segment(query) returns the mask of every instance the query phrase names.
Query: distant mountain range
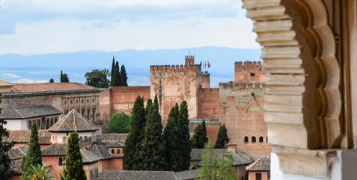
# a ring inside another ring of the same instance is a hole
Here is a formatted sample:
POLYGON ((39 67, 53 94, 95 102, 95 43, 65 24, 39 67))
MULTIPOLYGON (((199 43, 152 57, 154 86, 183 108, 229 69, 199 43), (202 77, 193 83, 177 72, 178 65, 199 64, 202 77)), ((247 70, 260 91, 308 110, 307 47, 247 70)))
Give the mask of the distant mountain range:
POLYGON ((52 78, 57 82, 59 81, 59 75, 61 70, 68 74, 70 81, 84 83, 85 79, 84 74, 94 69, 101 69, 106 68, 110 70, 113 56, 120 64, 124 64, 128 73, 128 81, 129 85, 149 85, 150 81, 149 74, 150 65, 177 65, 184 64, 185 55, 195 55, 196 65, 203 61, 209 61, 212 67, 207 70, 211 73, 211 86, 218 87, 218 82, 226 82, 234 79, 234 61, 244 61, 248 60, 255 61, 260 61, 260 57, 261 53, 260 49, 240 49, 220 47, 200 47, 198 48, 169 49, 153 50, 125 50, 113 52, 95 51, 85 51, 66 53, 31 55, 27 56, 15 54, 8 54, 0 55, 0 79, 6 81, 15 83, 18 82, 45 82, 52 78))

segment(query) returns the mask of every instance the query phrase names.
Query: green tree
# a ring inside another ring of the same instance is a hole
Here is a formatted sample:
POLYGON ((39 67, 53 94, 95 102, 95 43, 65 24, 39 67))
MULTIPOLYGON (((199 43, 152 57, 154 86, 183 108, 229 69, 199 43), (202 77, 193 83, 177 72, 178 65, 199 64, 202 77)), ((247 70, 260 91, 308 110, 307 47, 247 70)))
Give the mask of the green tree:
POLYGON ((147 115, 148 113, 148 112, 150 105, 152 105, 153 104, 151 99, 150 97, 147 101, 146 107, 145 111, 147 115))
POLYGON ((166 158, 168 163, 168 170, 173 171, 180 171, 182 167, 183 161, 182 153, 180 147, 181 146, 180 141, 180 131, 179 114, 179 110, 177 102, 176 104, 170 111, 166 127, 164 131, 164 141, 166 144, 166 158))
POLYGON ((22 174, 21 178, 25 178, 30 175, 31 175, 31 166, 43 165, 42 164, 42 160, 41 151, 38 139, 38 134, 37 127, 36 123, 33 123, 31 127, 31 135, 28 149, 27 150, 26 154, 23 158, 22 165, 21 164, 22 170, 22 174))
POLYGON ((217 136, 216 142, 215 144, 215 148, 225 148, 225 146, 228 142, 229 139, 227 134, 227 130, 225 126, 225 124, 221 125, 223 126, 220 126, 217 136))
MULTIPOLYGON (((9 137, 9 135, 4 126, 4 125, 8 123, 5 120, 1 119, 0 118, 0 175, 0 179, 5 179, 3 180, 10 179, 14 176, 14 172, 10 167, 10 163, 11 161, 8 155, 8 151, 12 148, 15 143, 14 141, 10 142, 3 142, 3 139, 5 138, 1 138, 2 137, 9 137)), ((0 102, 1 104, 1 100, 0 98, 0 102)))
POLYGON ((204 119, 201 124, 198 125, 195 129, 195 131, 193 137, 191 138, 191 142, 192 148, 204 148, 205 143, 208 141, 205 122, 204 119))
POLYGON ((205 145, 205 149, 203 153, 201 163, 201 167, 199 170, 199 174, 201 178, 201 179, 208 180, 216 180, 217 176, 218 166, 218 161, 216 156, 214 152, 212 143, 209 140, 205 145))
POLYGON ((52 77, 49 81, 49 83, 54 83, 54 79, 52 77))
POLYGON ((53 174, 50 173, 48 169, 46 172, 45 168, 45 165, 41 165, 33 166, 31 164, 31 174, 27 177, 23 179, 30 180, 53 180, 54 178, 53 174))
POLYGON ((111 118, 109 122, 108 128, 108 132, 111 133, 128 133, 130 130, 130 123, 131 121, 130 116, 122 112, 123 113, 115 113, 111 118))
POLYGON ((60 82, 69 82, 69 79, 67 74, 65 72, 64 74, 62 70, 61 69, 60 82))
POLYGON ((228 154, 224 154, 222 158, 218 161, 219 168, 218 169, 218 179, 221 180, 233 180, 237 179, 237 176, 235 171, 233 167, 234 159, 232 154, 230 153, 226 153, 228 154))
POLYGON ((114 80, 113 85, 114 86, 121 86, 121 83, 120 72, 118 60, 115 65, 114 77, 113 82, 114 80))
POLYGON ((112 65, 111 72, 111 81, 110 82, 111 86, 113 86, 115 81, 115 59, 113 55, 112 65))
POLYGON ((85 172, 83 168, 82 158, 80 150, 79 143, 78 133, 76 131, 72 133, 71 133, 69 138, 68 139, 68 143, 66 153, 65 162, 65 166, 61 174, 61 180, 85 180, 86 178, 85 172))
POLYGON ((188 108, 187 103, 188 102, 184 101, 180 104, 179 113, 179 117, 180 129, 179 133, 180 133, 179 138, 181 146, 180 147, 183 160, 181 168, 181 170, 188 170, 190 166, 190 162, 191 158, 190 156, 191 152, 191 146, 189 129, 188 108))
POLYGON ((128 86, 127 79, 128 79, 126 70, 124 65, 122 65, 120 71, 121 86, 128 86))
POLYGON ((147 121, 145 129, 145 137, 143 141, 143 145, 142 149, 141 156, 143 160, 143 169, 141 170, 157 171, 161 171, 166 170, 167 165, 165 155, 165 145, 162 140, 163 136, 162 135, 162 128, 161 117, 157 110, 156 109, 153 104, 149 104, 147 108, 148 112, 147 117, 147 121))
POLYGON ((142 157, 141 159, 140 154, 142 147, 142 142, 144 138, 145 127, 146 123, 146 118, 144 105, 143 100, 140 96, 138 96, 135 101, 134 106, 132 110, 132 114, 131 129, 126 139, 125 144, 124 165, 124 169, 129 170, 141 170, 142 168, 142 157))
POLYGON ((92 72, 87 72, 85 75, 86 79, 86 83, 85 84, 99 88, 108 88, 109 86, 109 80, 107 78, 107 71, 106 69, 102 70, 94 69, 96 70, 92 70, 92 72))
POLYGON ((157 95, 156 93, 154 100, 154 104, 156 109, 159 111, 159 105, 157 95))

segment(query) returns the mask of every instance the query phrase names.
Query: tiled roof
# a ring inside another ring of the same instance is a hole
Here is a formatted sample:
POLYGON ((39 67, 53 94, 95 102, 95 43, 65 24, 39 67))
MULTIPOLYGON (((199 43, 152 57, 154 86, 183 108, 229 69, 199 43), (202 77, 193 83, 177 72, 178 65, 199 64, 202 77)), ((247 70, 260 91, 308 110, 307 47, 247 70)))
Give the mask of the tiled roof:
POLYGON ((95 135, 96 141, 104 143, 108 147, 123 147, 125 146, 125 142, 127 135, 126 133, 113 133, 111 134, 101 134, 95 135))
POLYGON ((77 83, 29 83, 27 84, 14 84, 12 88, 13 92, 20 93, 22 93, 27 92, 25 93, 34 92, 55 91, 65 91, 78 90, 82 90, 95 89, 94 87, 83 84, 77 83))
MULTIPOLYGON (((9 136, 8 138, 4 137, 4 141, 11 142, 11 141, 15 141, 18 143, 27 143, 30 141, 31 131, 32 130, 7 130, 9 134, 9 136)), ((51 144, 51 137, 50 132, 49 132, 46 130, 38 130, 39 145, 40 144, 51 144)))
POLYGON ((247 171, 269 171, 270 169, 270 156, 263 156, 261 157, 254 162, 248 166, 246 168, 247 171))
POLYGON ((89 121, 82 116, 81 114, 77 113, 75 109, 73 109, 68 113, 61 119, 51 127, 48 130, 52 132, 54 131, 57 132, 67 132, 78 131, 76 132, 95 131, 100 129, 96 126, 90 121, 89 121))
POLYGON ((7 82, 0 80, 0 86, 11 86, 14 85, 7 82))
MULTIPOLYGON (((249 164, 253 162, 253 158, 247 154, 244 153, 240 151, 239 151, 235 153, 231 153, 233 157, 234 160, 233 165, 244 165, 249 164)), ((199 161, 203 160, 201 158, 203 154, 205 149, 192 149, 191 154, 191 161, 199 161)), ((229 153, 227 150, 228 149, 213 149, 213 150, 215 154, 218 159, 222 158, 225 156, 229 153)), ((194 165, 196 166, 200 166, 200 162, 194 165)))
POLYGON ((177 180, 177 179, 175 175, 172 171, 129 171, 125 170, 123 171, 104 171, 98 175, 98 180, 118 180, 116 179, 125 180, 162 180, 177 180))
MULTIPOLYGON (((205 149, 192 149, 191 154, 191 160, 198 161, 200 161, 203 153, 205 149)), ((223 154, 227 152, 227 150, 225 149, 213 149, 215 154, 223 154)))
POLYGON ((21 167, 22 163, 22 159, 17 159, 19 160, 12 160, 10 163, 10 168, 15 171, 16 174, 22 174, 22 169, 21 167))
POLYGON ((65 156, 66 154, 66 152, 67 144, 57 144, 55 143, 45 148, 41 151, 42 156, 65 156))
POLYGON ((0 116, 1 119, 23 119, 35 117, 47 116, 54 115, 58 115, 62 113, 61 111, 49 105, 34 106, 26 107, 12 107, 8 105, 4 107, 0 116))
POLYGON ((27 149, 26 147, 18 147, 20 148, 10 149, 8 152, 9 158, 12 160, 21 159, 25 156, 27 149))
POLYGON ((177 172, 174 172, 175 175, 178 180, 184 180, 197 179, 195 178, 200 177, 199 174, 199 170, 197 169, 193 170, 189 170, 177 172))

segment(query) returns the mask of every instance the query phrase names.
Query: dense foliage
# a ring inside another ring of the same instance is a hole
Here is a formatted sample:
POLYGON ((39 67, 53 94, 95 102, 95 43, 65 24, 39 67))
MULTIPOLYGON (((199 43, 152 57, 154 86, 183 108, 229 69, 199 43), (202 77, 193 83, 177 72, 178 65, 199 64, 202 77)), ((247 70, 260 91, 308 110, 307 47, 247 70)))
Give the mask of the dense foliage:
POLYGON ((62 69, 61 71, 60 78, 60 82, 69 82, 69 79, 67 74, 62 72, 62 69))
POLYGON ((191 138, 191 142, 192 148, 204 148, 205 143, 208 141, 205 122, 204 119, 201 124, 198 125, 195 129, 195 131, 193 137, 191 138))
POLYGON ((142 143, 144 138, 146 122, 146 117, 143 99, 139 96, 136 100, 134 104, 134 106, 132 110, 132 114, 131 129, 126 139, 125 144, 124 165, 124 169, 129 170, 141 170, 142 168, 142 159, 140 155, 140 154, 142 147, 142 143))
POLYGON ((68 143, 66 153, 65 162, 65 166, 61 174, 61 180, 74 180, 72 179, 79 180, 85 180, 86 178, 85 172, 83 168, 82 158, 79 145, 79 139, 78 134, 77 132, 73 132, 68 139, 68 143))
POLYGON ((22 165, 21 164, 22 170, 22 178, 26 178, 27 176, 31 175, 32 168, 30 167, 33 166, 42 165, 42 158, 41 151, 39 143, 37 127, 36 123, 33 123, 31 127, 31 134, 30 139, 29 146, 26 152, 26 154, 23 158, 22 165))
POLYGON ((109 70, 103 69, 104 70, 94 69, 96 70, 92 70, 92 72, 87 72, 85 75, 86 80, 85 84, 99 88, 108 88, 109 86, 109 80, 107 79, 108 71, 109 70))
POLYGON ((217 137, 215 145, 215 148, 225 148, 226 144, 227 144, 229 139, 227 134, 227 130, 225 126, 225 124, 221 125, 223 126, 220 126, 217 137))
POLYGON ((127 73, 124 65, 122 65, 120 71, 120 86, 128 86, 127 82, 128 76, 127 78, 127 73))
POLYGON ((130 131, 130 127, 131 117, 126 114, 122 112, 123 113, 115 113, 111 118, 109 122, 108 131, 110 133, 127 133, 130 131))
POLYGON ((48 170, 45 169, 45 165, 39 165, 35 166, 31 166, 31 174, 27 177, 23 179, 30 180, 53 180, 54 178, 53 174, 49 172, 49 168, 48 170))
MULTIPOLYGON (((14 171, 10 169, 10 159, 8 155, 8 151, 12 148, 15 143, 16 142, 3 142, 3 138, 0 138, 0 179, 4 179, 5 180, 9 179, 14 175, 14 171)), ((7 122, 5 120, 1 119, 0 120, 0 137, 8 137, 9 135, 4 126, 7 122)))
POLYGON ((159 112, 159 105, 157 95, 155 95, 154 102, 155 107, 159 112))
POLYGON ((54 83, 54 79, 52 77, 49 81, 49 83, 54 83))
POLYGON ((190 166, 190 162, 191 158, 190 156, 191 152, 191 146, 189 129, 188 108, 187 103, 188 102, 184 101, 180 104, 179 115, 179 126, 180 124, 179 130, 180 128, 179 138, 180 142, 179 143, 181 144, 180 149, 182 153, 181 153, 183 160, 181 167, 181 170, 188 170, 190 166))

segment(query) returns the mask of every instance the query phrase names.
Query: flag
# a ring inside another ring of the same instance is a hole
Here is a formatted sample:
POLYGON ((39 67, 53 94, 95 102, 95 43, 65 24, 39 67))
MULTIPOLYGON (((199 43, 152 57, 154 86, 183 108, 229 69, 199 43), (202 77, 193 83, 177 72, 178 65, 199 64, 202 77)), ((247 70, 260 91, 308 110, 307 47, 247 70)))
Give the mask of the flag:
POLYGON ((207 61, 205 61, 205 69, 207 66, 207 61))
POLYGON ((208 68, 212 67, 211 66, 210 62, 208 60, 208 68))
POLYGON ((200 66, 202 66, 202 61, 200 61, 200 66))

